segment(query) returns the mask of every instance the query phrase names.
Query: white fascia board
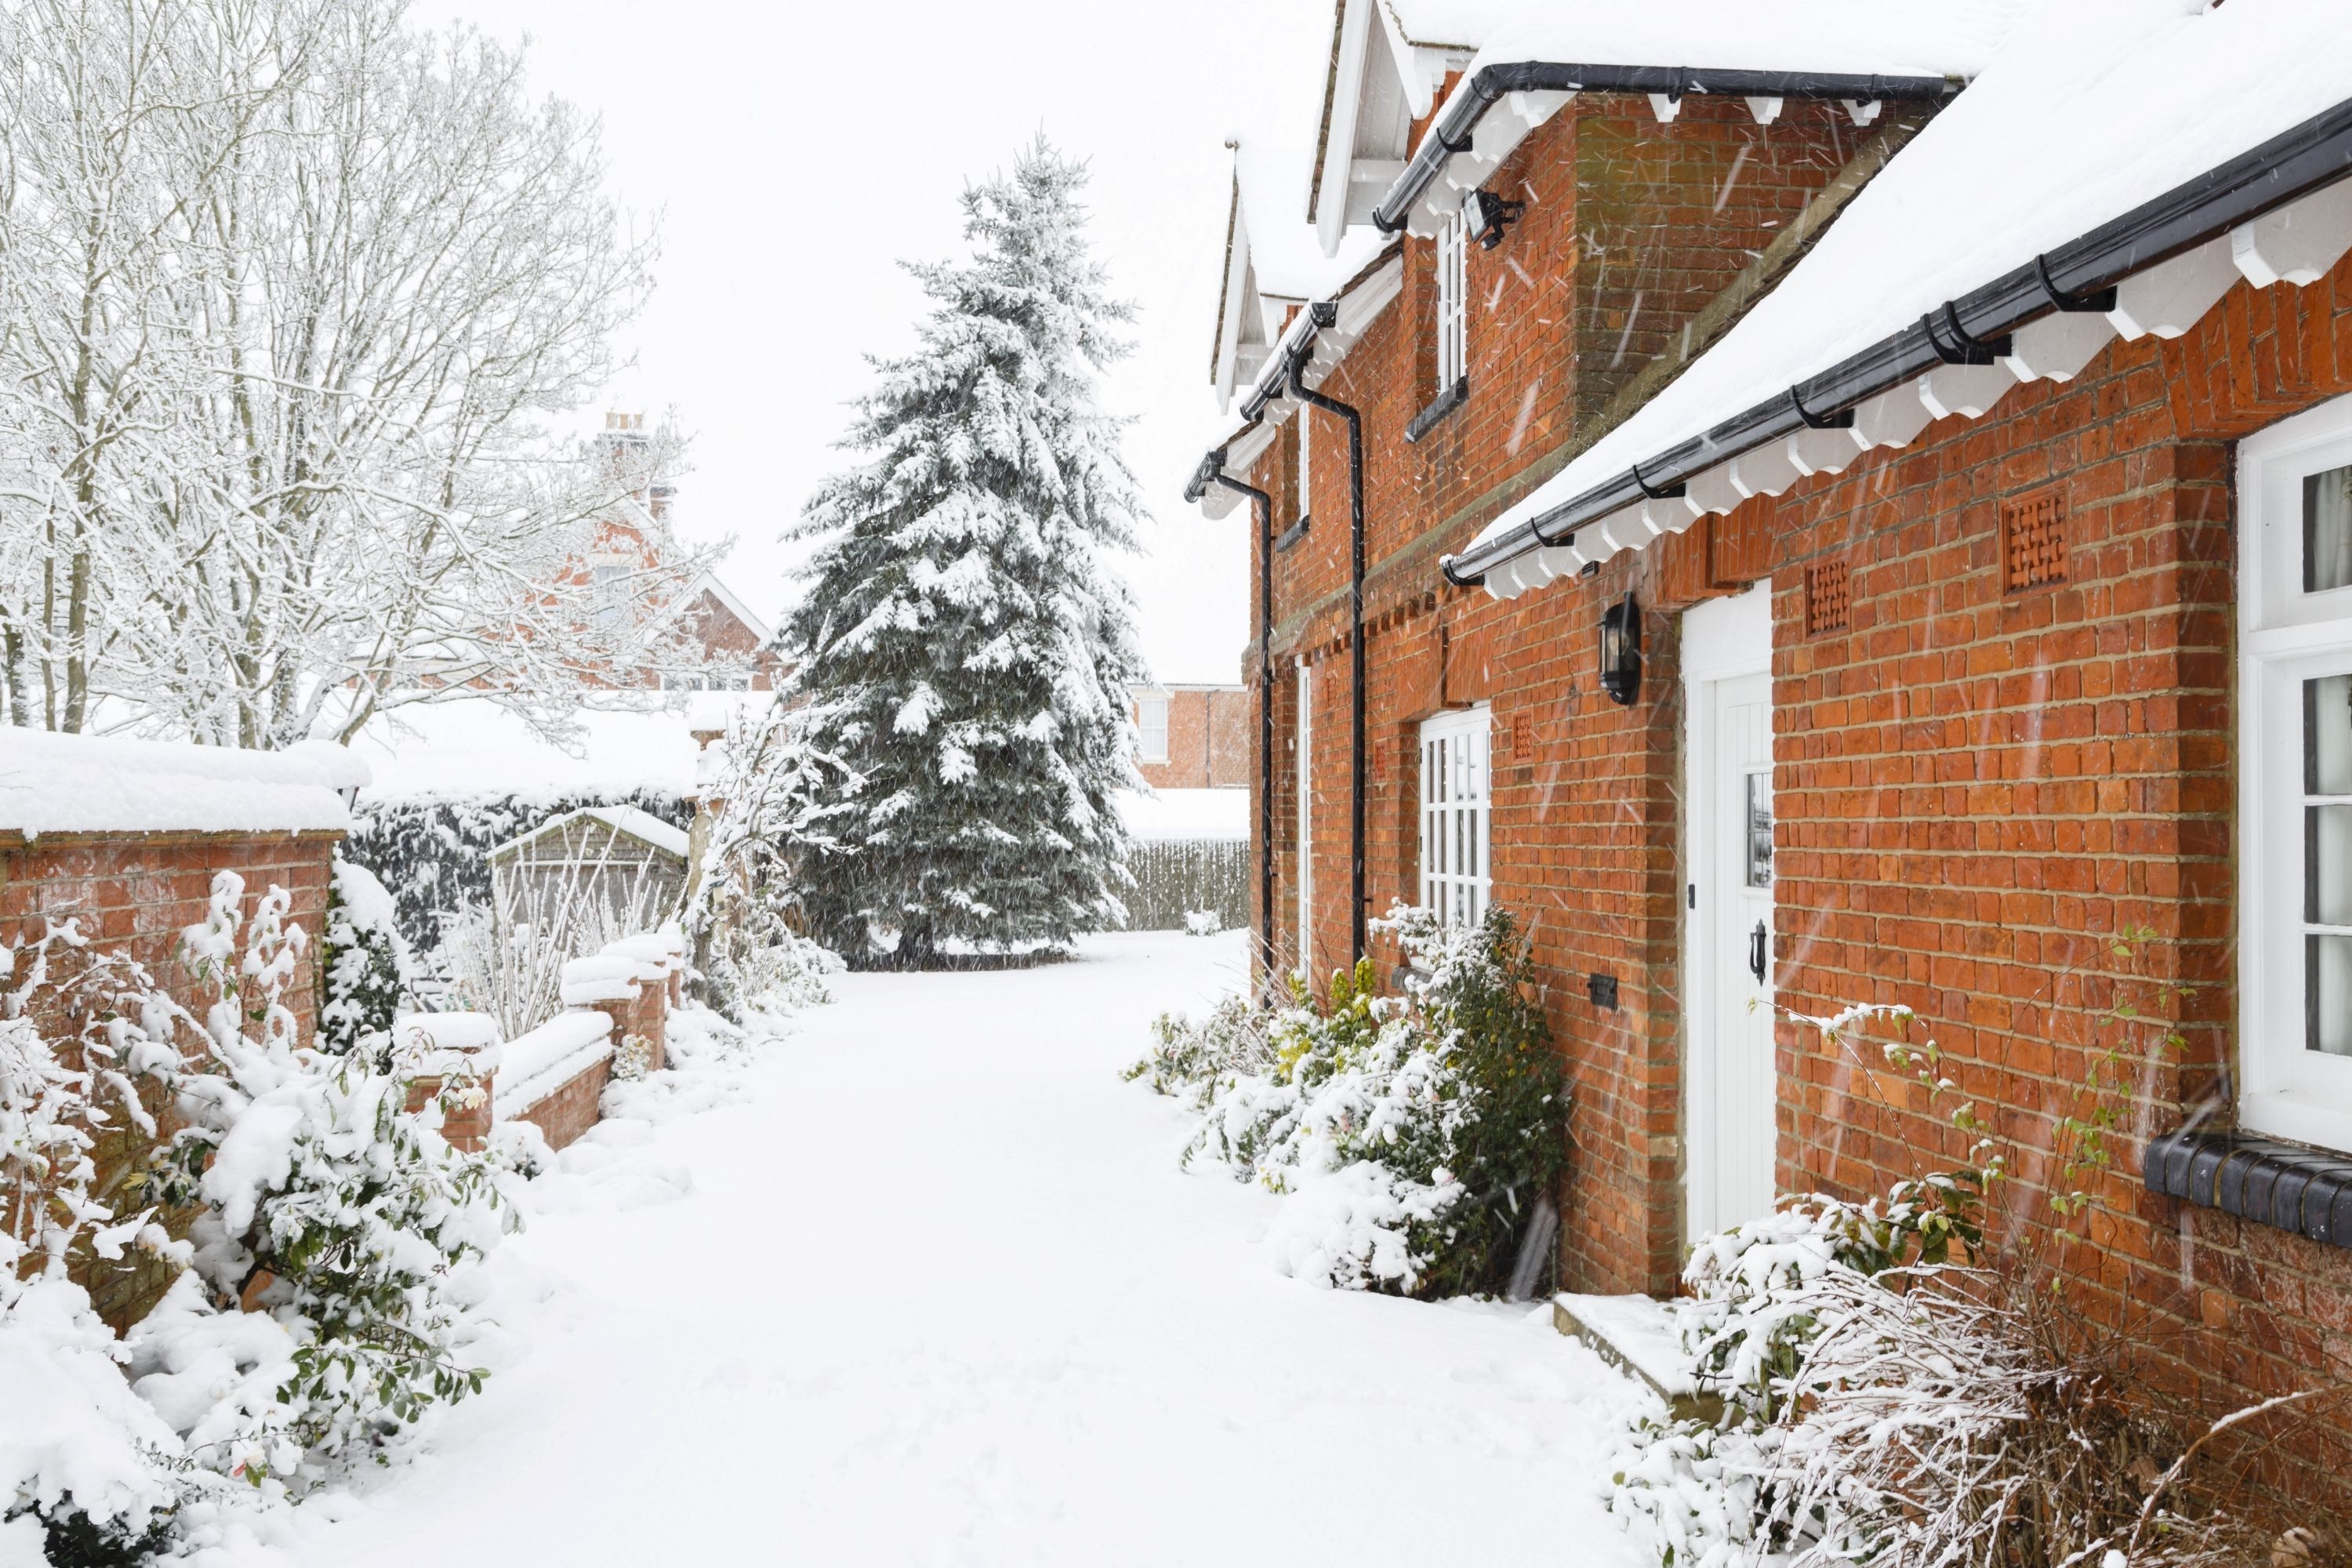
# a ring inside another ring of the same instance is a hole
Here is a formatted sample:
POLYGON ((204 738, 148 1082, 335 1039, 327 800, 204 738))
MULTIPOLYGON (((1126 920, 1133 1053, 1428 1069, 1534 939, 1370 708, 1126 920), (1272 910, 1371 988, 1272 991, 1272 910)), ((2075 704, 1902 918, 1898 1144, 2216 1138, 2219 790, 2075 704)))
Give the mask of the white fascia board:
POLYGON ((707 569, 692 582, 677 601, 683 608, 690 608, 696 599, 705 593, 709 594, 755 634, 760 646, 764 647, 774 637, 774 628, 707 569))
POLYGON ((1220 413, 1228 412, 1240 373, 1239 363, 1244 318, 1250 307, 1250 264, 1248 237, 1238 174, 1236 171, 1233 188, 1229 226, 1231 238, 1226 258, 1226 272, 1222 295, 1213 383, 1220 413))
POLYGON ((1372 22, 1379 0, 1342 0, 1339 43, 1324 142, 1309 217, 1325 257, 1336 257, 1344 239, 1353 158, 1372 22))

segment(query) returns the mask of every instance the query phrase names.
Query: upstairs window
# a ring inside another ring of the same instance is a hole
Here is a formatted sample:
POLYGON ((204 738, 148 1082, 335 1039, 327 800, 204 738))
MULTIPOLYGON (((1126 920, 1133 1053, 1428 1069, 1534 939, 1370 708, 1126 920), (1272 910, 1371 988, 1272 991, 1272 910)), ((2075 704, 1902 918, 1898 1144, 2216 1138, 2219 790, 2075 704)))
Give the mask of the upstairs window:
POLYGON ((1488 901, 1490 712, 1484 706, 1433 717, 1421 727, 1421 837, 1422 902, 1448 925, 1475 923, 1483 920, 1488 901))
POLYGON ((601 561, 591 564, 593 612, 596 624, 608 627, 626 626, 632 616, 631 567, 626 562, 601 561))
POLYGON ((2352 1151, 2352 399, 2340 399, 2244 440, 2240 458, 2240 974, 2241 1121, 2252 1131, 2352 1151))
POLYGON ((1139 758, 1144 763, 1165 763, 1169 756, 1169 721, 1170 700, 1165 696, 1147 696, 1138 698, 1139 758))
POLYGON ((1467 229, 1459 215, 1446 220, 1436 239, 1437 331, 1436 354, 1437 393, 1442 395, 1467 375, 1467 229))

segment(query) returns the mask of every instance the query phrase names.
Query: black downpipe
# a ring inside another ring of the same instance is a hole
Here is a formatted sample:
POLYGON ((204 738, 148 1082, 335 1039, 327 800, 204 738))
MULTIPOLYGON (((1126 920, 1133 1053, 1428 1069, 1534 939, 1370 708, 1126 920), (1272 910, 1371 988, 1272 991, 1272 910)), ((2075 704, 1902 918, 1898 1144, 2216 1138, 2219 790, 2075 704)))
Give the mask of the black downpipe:
POLYGON ((1275 970, 1276 935, 1274 897, 1274 753, 1276 732, 1274 715, 1274 670, 1272 648, 1272 558, 1274 552, 1272 498, 1268 492, 1223 473, 1224 448, 1220 447, 1202 468, 1206 479, 1250 498, 1259 526, 1258 630, 1260 689, 1259 845, 1260 937, 1268 974, 1275 970))
MULTIPOLYGON (((1363 588, 1365 571, 1365 522, 1361 424, 1359 410, 1305 385, 1303 355, 1292 362, 1289 373, 1290 394, 1301 403, 1335 415, 1346 422, 1349 433, 1351 521, 1349 595, 1351 668, 1350 965, 1361 961, 1366 949, 1366 755, 1367 748, 1366 661, 1363 629, 1363 588)), ((1336 306, 1320 302, 1313 307, 1320 326, 1328 327, 1336 317, 1336 306)))
POLYGON ((1411 209, 1453 154, 1469 149, 1473 131, 1493 105, 1510 92, 1551 90, 1661 93, 1675 100, 1692 93, 1764 97, 1831 98, 1889 100, 1937 100, 1958 91, 1960 83, 1942 76, 1892 76, 1528 61, 1484 67, 1452 99, 1373 214, 1373 223, 1382 234, 1391 234, 1404 227, 1411 209))
POLYGON ((2096 296, 2131 275, 2225 234, 2238 226, 2352 174, 2352 101, 2347 101, 2031 260, 1829 369, 1653 458, 1486 542, 1440 564, 1447 580, 1465 586, 1481 581, 1486 572, 1619 509, 1897 386, 1950 359, 1953 342, 1992 342, 2053 311, 2103 308, 2096 296))

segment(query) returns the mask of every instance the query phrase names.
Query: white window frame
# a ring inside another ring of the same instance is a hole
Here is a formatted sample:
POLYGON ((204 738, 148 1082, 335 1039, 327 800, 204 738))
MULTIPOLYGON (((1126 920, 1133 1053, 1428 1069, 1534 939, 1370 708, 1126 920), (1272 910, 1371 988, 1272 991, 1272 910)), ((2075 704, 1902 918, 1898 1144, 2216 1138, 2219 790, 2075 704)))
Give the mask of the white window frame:
POLYGON ((1301 658, 1296 663, 1297 705, 1296 732, 1297 852, 1298 971, 1309 982, 1314 981, 1313 912, 1314 886, 1313 868, 1313 665, 1301 658))
POLYGON ((1420 837, 1421 903, 1436 912, 1444 924, 1475 923, 1483 920, 1491 898, 1491 712, 1483 705, 1448 711, 1423 722, 1420 733, 1420 837))
POLYGON ((2250 1130, 2340 1150, 2352 1150, 2352 1058, 2306 1049, 2306 1022, 2305 818, 2303 682, 2352 672, 2352 585, 2306 594, 2302 587, 2302 485, 2307 476, 2352 464, 2352 396, 2301 414, 2242 442, 2239 458, 2238 760, 2240 768, 2238 941, 2239 1121, 2250 1130))
POLYGON ((1466 375, 1468 294, 1467 284, 1467 227, 1458 214, 1445 219, 1436 237, 1436 363, 1437 392, 1441 396, 1466 375))
POLYGON ((590 568, 592 611, 595 625, 607 627, 625 626, 631 622, 634 596, 632 591, 633 564, 625 557, 606 557, 591 560, 590 568))
POLYGON ((1169 759, 1169 727, 1171 698, 1168 693, 1139 693, 1136 698, 1139 761, 1148 763, 1165 763, 1169 759))

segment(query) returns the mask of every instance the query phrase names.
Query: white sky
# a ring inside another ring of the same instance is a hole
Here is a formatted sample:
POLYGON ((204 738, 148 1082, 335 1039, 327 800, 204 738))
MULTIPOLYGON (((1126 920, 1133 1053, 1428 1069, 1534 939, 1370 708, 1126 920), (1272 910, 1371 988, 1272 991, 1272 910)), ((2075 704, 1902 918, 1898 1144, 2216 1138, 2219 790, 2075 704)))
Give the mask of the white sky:
POLYGON ((1126 450, 1145 494, 1144 553, 1129 563, 1145 649, 1159 679, 1233 681, 1249 633, 1244 510, 1213 524, 1181 503, 1181 480, 1220 428, 1207 378, 1231 167, 1223 142, 1271 112, 1312 122, 1330 34, 1331 0, 1188 0, 1150 6, 1117 0, 864 0, 857 4, 725 5, 696 0, 659 6, 597 0, 425 0, 415 16, 430 26, 458 16, 508 40, 529 34, 533 86, 602 112, 615 194, 631 208, 658 213, 663 240, 657 294, 628 338, 638 364, 602 402, 658 417, 671 408, 693 439, 691 471, 681 479, 679 526, 695 537, 738 536, 725 577, 756 609, 774 613, 797 591, 785 578, 794 552, 776 541, 818 480, 847 458, 830 445, 846 426, 845 401, 871 383, 861 354, 903 353, 923 300, 895 259, 950 256, 961 245, 956 195, 1041 129, 1067 153, 1091 159, 1095 241, 1118 291, 1139 304, 1136 352, 1106 384, 1107 405, 1138 418, 1126 450))

